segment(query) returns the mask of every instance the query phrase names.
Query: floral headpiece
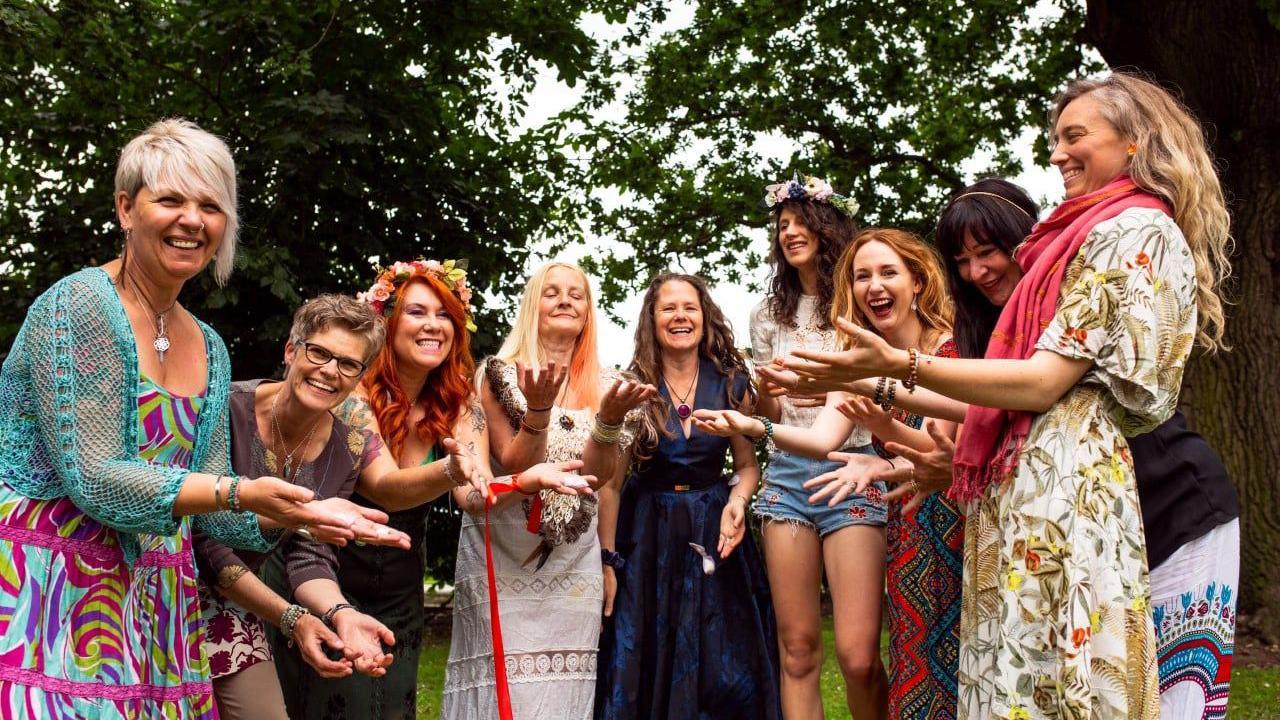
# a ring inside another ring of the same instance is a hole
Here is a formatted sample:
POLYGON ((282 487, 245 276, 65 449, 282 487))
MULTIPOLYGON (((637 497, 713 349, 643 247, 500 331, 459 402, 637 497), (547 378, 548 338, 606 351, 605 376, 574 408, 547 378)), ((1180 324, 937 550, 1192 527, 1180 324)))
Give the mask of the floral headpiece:
POLYGON ((381 270, 374 284, 365 292, 357 293, 356 300, 370 304, 376 311, 385 316, 390 314, 395 305, 395 294, 413 274, 428 274, 440 280, 461 302, 466 313, 466 329, 473 333, 477 330, 470 308, 472 293, 466 282, 467 260, 447 260, 443 261, 417 259, 407 262, 398 261, 381 270))
POLYGON ((763 204, 768 210, 788 200, 809 200, 827 203, 850 218, 854 217, 859 209, 859 204, 851 198, 836 193, 831 185, 825 180, 812 176, 801 176, 796 172, 791 180, 766 186, 763 204))

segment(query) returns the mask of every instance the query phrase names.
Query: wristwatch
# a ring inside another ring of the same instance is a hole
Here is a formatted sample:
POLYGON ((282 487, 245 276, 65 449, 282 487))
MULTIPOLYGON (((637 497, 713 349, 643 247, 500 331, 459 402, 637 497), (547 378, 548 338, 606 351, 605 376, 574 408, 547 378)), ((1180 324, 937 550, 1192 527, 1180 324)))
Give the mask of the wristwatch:
POLYGON ((601 556, 603 564, 613 567, 616 570, 621 570, 625 565, 625 559, 620 553, 602 548, 601 551, 601 556))

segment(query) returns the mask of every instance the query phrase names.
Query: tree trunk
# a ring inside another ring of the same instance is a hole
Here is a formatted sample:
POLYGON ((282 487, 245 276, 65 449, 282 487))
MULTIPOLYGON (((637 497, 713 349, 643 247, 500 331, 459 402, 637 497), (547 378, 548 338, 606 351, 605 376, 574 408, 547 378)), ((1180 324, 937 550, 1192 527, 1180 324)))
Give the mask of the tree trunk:
POLYGON ((1235 281, 1230 285, 1226 340, 1233 350, 1214 356, 1199 356, 1188 369, 1183 400, 1197 428, 1225 460, 1240 495, 1242 532, 1240 611, 1253 616, 1253 626, 1273 641, 1280 638, 1280 403, 1280 240, 1280 33, 1255 0, 1197 0, 1188 2, 1089 0, 1086 36, 1112 68, 1135 67, 1182 91, 1184 101, 1207 127, 1232 213, 1232 232, 1237 244, 1233 259, 1235 281))

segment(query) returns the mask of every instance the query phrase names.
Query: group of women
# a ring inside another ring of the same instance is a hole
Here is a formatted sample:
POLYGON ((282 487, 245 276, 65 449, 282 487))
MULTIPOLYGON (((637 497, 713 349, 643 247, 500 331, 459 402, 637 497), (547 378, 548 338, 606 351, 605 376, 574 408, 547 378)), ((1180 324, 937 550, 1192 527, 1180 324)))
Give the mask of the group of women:
POLYGON ((1225 715, 1238 569, 1238 507, 1220 460, 1175 410, 1183 367, 1195 343, 1219 349, 1224 317, 1216 288, 1228 272, 1229 219, 1200 127, 1165 90, 1131 75, 1072 83, 1054 105, 1052 163, 1062 171, 1067 200, 1043 219, 1024 191, 1002 180, 983 180, 954 194, 938 217, 936 251, 906 230, 856 227, 856 205, 818 178, 799 178, 766 187, 774 280, 750 319, 751 367, 703 279, 669 272, 654 278, 645 294, 628 371, 600 367, 590 282, 576 265, 550 262, 531 276, 502 349, 477 364, 471 352, 471 290, 460 262, 394 262, 359 296, 321 295, 299 308, 283 347, 284 379, 235 382, 220 338, 177 302, 183 284, 211 264, 220 283, 231 273, 236 242, 235 168, 224 144, 186 121, 160 121, 126 146, 117 169, 115 203, 125 238, 119 259, 66 276, 33 304, 0 374, 0 706, 7 717, 413 718, 422 627, 425 504, 445 494, 463 510, 442 718, 821 718, 822 578, 834 609, 835 648, 850 712, 856 718, 1211 718, 1225 715), (881 612, 887 600, 890 668, 880 662, 881 612), (748 517, 760 518, 760 549, 748 517))

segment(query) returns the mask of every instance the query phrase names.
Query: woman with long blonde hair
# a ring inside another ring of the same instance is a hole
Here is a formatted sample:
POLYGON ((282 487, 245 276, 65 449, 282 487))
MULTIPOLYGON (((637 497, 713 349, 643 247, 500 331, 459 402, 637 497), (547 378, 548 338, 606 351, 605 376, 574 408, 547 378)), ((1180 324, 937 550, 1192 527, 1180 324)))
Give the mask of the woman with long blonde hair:
MULTIPOLYGON (((951 496, 966 504, 965 572, 959 681, 960 717, 1158 718, 1155 632, 1148 614, 1152 596, 1131 456, 1125 436, 1148 431, 1173 414, 1186 361, 1197 338, 1211 352, 1221 347, 1223 317, 1218 285, 1229 273, 1230 223, 1201 129, 1187 110, 1155 83, 1117 72, 1104 79, 1074 82, 1057 100, 1052 116, 1055 143, 1051 161, 1062 173, 1067 198, 1021 245, 1014 257, 1026 272, 1004 308, 982 360, 941 358, 892 348, 851 324, 842 325, 854 345, 841 353, 803 353, 786 365, 821 384, 883 374, 970 403, 957 451, 951 496)), ((1189 565, 1213 563, 1219 576, 1204 588, 1205 609, 1233 615, 1228 603, 1238 576, 1238 521, 1231 521, 1205 535, 1183 559, 1189 565)), ((1230 654, 1230 636, 1214 638, 1214 654, 1230 654)), ((1226 704, 1215 686, 1198 705, 1226 704)))
MULTIPOLYGON (((611 566, 602 573, 602 557, 612 557, 614 530, 609 522, 597 526, 597 494, 565 494, 554 489, 525 488, 502 495, 486 509, 486 498, 458 491, 454 497, 466 511, 460 535, 456 566, 453 629, 441 716, 451 720, 496 718, 500 691, 509 682, 510 705, 516 717, 549 717, 585 720, 592 716, 601 612, 609 610, 616 585, 611 566), (506 661, 495 663, 489 598, 496 595, 506 661), (486 512, 492 543, 486 547, 486 512), (488 571, 492 570, 496 587, 489 588, 488 571), (487 550, 492 550, 492 566, 486 563, 487 550)), ((515 322, 498 355, 485 360, 476 374, 490 459, 496 472, 522 477, 535 462, 579 463, 590 488, 598 491, 599 503, 616 502, 616 492, 606 488, 624 470, 638 416, 627 414, 656 394, 654 387, 625 380, 617 370, 600 368, 596 350, 596 322, 589 282, 580 267, 553 261, 535 272, 526 286, 515 322)), ((616 518, 616 512, 600 512, 600 518, 616 518)))

